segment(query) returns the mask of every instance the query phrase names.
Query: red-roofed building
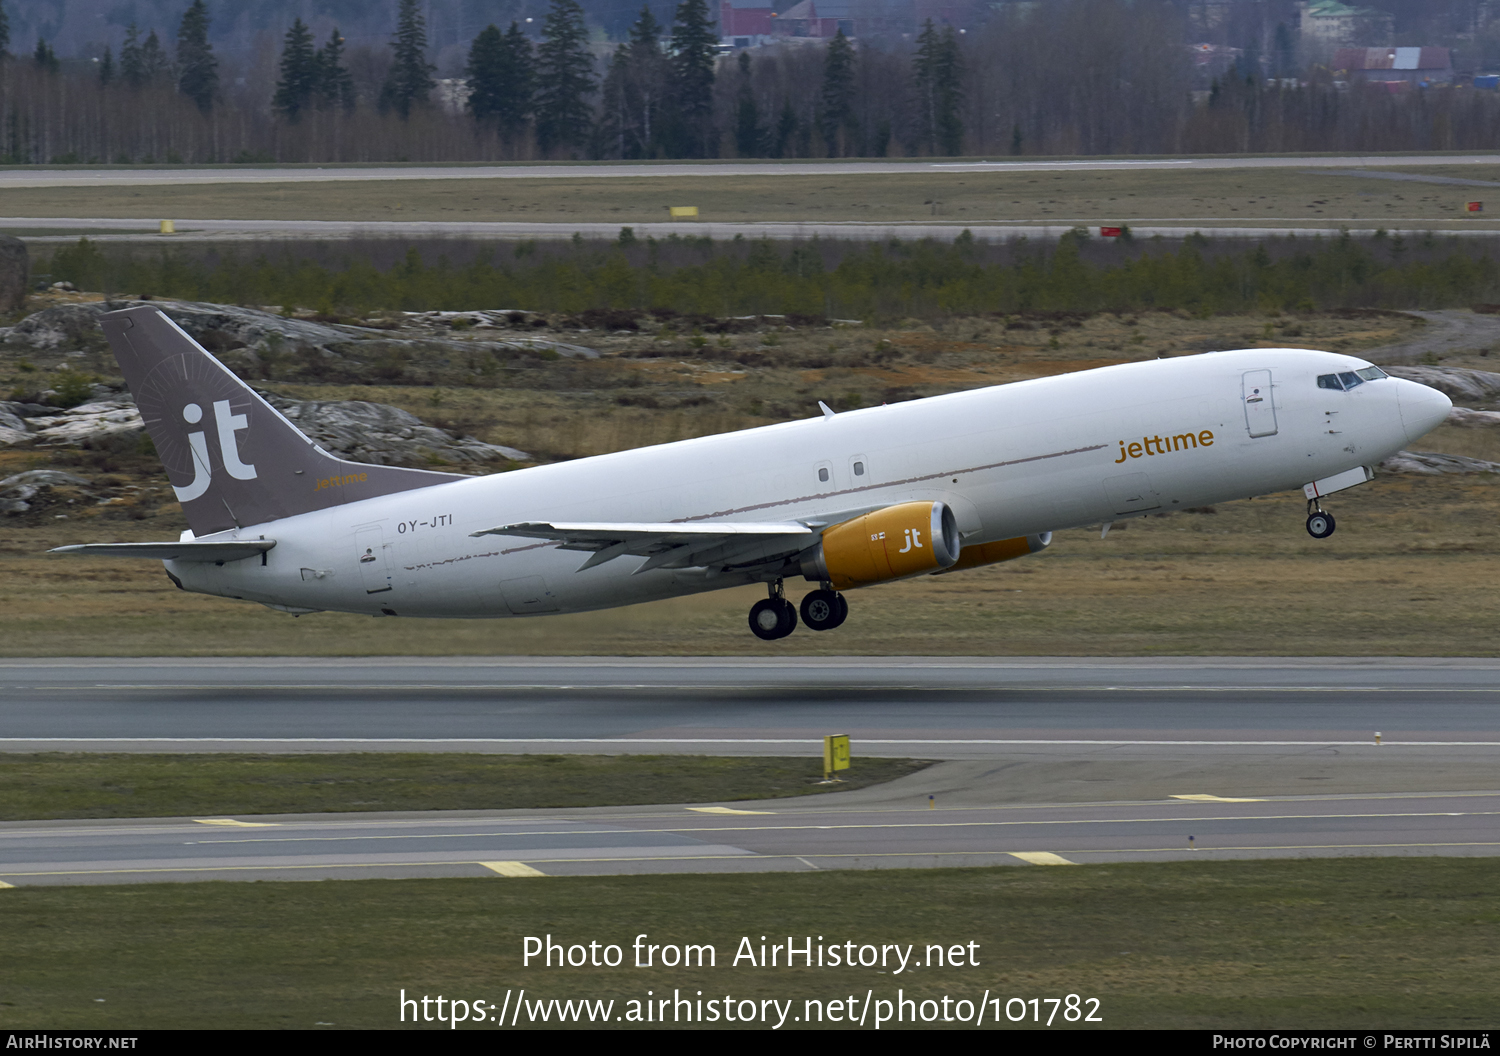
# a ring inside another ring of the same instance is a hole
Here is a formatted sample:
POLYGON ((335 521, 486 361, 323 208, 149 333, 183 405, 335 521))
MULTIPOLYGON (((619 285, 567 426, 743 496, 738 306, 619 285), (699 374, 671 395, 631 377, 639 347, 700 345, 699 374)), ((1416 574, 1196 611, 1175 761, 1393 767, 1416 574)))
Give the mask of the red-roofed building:
POLYGON ((1351 48, 1338 48, 1330 65, 1336 76, 1341 74, 1352 82, 1406 82, 1414 84, 1452 83, 1454 74, 1450 49, 1441 47, 1351 48))
MULTIPOLYGON (((774 8, 765 0, 721 0, 720 5, 719 31, 721 38, 754 38, 770 35, 774 30, 774 8)), ((748 46, 751 39, 746 39, 745 44, 736 46, 748 46)))

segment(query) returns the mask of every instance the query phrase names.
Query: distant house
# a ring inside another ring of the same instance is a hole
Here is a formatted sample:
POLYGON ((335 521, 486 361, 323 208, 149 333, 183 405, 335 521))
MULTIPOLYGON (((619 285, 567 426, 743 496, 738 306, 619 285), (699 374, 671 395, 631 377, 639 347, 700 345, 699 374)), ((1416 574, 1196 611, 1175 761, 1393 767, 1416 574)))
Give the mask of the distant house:
POLYGON ((846 37, 856 37, 856 28, 852 10, 852 0, 802 0, 775 18, 775 32, 781 35, 802 38, 833 38, 841 29, 846 37))
POLYGON ((1359 48, 1346 48, 1335 50, 1331 65, 1336 75, 1352 83, 1365 82, 1404 82, 1411 85, 1444 84, 1453 82, 1454 72, 1450 48, 1442 47, 1359 48))
POLYGON ((1393 16, 1383 11, 1353 6, 1334 0, 1302 0, 1298 4, 1301 34, 1305 44, 1327 47, 1343 47, 1389 40, 1393 33, 1393 16))
POLYGON ((725 44, 730 44, 735 47, 749 47, 772 34, 776 15, 768 0, 721 0, 719 21, 721 38, 725 44))

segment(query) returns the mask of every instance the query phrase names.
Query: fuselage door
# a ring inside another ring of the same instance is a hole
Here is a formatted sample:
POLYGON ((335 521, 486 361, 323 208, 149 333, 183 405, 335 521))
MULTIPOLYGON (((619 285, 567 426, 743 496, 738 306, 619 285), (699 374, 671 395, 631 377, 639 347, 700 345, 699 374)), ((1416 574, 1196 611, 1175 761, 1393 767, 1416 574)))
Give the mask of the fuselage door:
POLYGON ((1248 433, 1251 438, 1275 435, 1278 431, 1273 400, 1271 371, 1266 370, 1247 371, 1243 376, 1243 400, 1248 433))
POLYGON ((383 540, 382 528, 376 526, 359 529, 356 533, 356 549, 362 580, 368 595, 393 590, 393 582, 389 549, 383 540))

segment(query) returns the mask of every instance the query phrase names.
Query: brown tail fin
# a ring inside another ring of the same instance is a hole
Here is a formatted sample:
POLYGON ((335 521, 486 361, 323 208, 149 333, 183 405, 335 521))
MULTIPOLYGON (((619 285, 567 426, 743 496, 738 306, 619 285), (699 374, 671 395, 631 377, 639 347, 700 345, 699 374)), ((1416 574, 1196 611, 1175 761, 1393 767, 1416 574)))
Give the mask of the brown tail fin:
POLYGON ((460 475, 347 462, 323 451, 156 308, 138 307, 102 315, 101 323, 195 536, 248 526, 365 499, 465 479, 460 475))

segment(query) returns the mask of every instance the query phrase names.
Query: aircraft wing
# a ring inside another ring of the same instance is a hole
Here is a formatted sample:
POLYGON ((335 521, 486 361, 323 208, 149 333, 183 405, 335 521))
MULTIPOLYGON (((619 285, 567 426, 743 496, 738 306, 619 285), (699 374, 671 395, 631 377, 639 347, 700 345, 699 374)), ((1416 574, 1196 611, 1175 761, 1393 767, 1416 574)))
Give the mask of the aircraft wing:
POLYGON ((164 542, 108 543, 72 545, 51 549, 49 553, 91 556, 135 557, 197 562, 221 562, 234 561, 263 554, 276 546, 274 539, 164 542))
POLYGON ((805 548, 822 526, 793 522, 758 523, 754 522, 700 521, 656 523, 630 522, 521 522, 474 532, 471 536, 510 535, 556 541, 559 549, 592 552, 580 572, 625 555, 647 557, 636 574, 660 567, 689 568, 709 564, 730 564, 797 552, 805 548))

